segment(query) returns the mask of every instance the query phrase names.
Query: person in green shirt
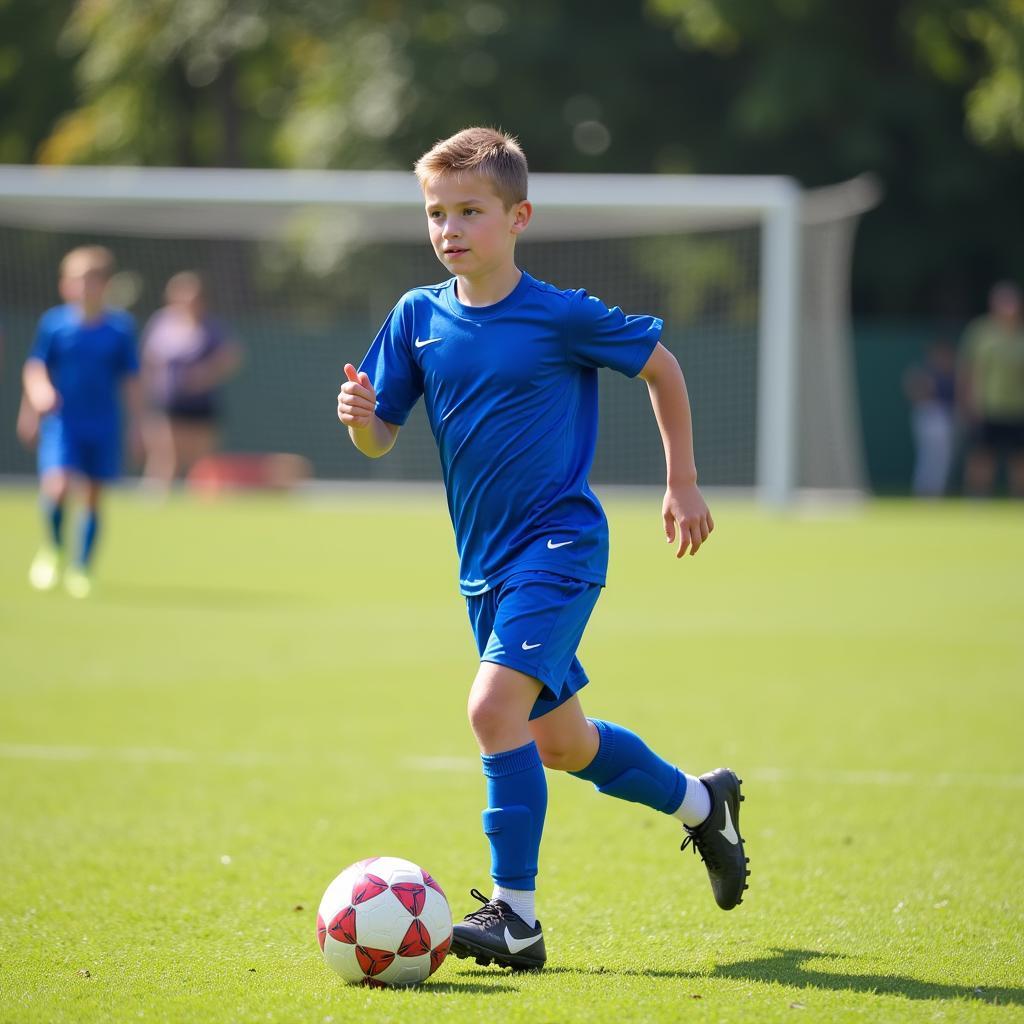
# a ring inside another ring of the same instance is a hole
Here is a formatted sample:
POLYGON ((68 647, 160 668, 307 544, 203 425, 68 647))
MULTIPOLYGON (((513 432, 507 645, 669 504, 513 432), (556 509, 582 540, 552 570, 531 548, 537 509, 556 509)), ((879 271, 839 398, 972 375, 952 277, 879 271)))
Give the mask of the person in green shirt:
POLYGON ((994 285, 990 293, 988 314, 971 321, 964 332, 958 369, 958 396, 960 408, 969 430, 964 483, 968 493, 975 496, 992 494, 1000 462, 1005 461, 1010 494, 1024 499, 1024 298, 1017 284, 1003 281, 994 285))

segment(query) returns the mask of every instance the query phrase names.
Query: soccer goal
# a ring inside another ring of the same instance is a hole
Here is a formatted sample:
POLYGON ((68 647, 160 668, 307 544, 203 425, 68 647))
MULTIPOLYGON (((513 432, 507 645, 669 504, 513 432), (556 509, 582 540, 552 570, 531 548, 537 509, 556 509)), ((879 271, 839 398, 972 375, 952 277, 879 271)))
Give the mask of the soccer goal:
MULTIPOLYGON (((13 438, 19 369, 40 311, 56 302, 56 267, 65 250, 85 242, 109 245, 119 262, 110 297, 143 322, 159 304, 166 279, 181 269, 198 270, 207 281, 212 308, 247 349, 245 369, 229 388, 224 447, 234 451, 289 451, 308 457, 320 479, 436 479, 437 461, 422 410, 413 415, 392 455, 374 462, 363 459, 346 443, 334 416, 335 397, 345 361, 358 362, 385 315, 404 290, 446 276, 428 247, 420 194, 412 173, 128 168, 51 168, 0 166, 0 326, 6 339, 0 398, 6 423, 0 435, 0 473, 29 473, 32 461, 13 438)), ((849 334, 850 260, 857 221, 878 199, 868 178, 808 192, 783 177, 533 174, 530 183, 536 215, 518 250, 520 266, 559 287, 581 287, 624 310, 661 315, 666 324, 663 342, 677 355, 687 376, 694 413, 698 465, 704 485, 755 489, 761 501, 784 505, 802 488, 860 491, 865 481, 849 334)), ((643 385, 606 372, 601 379, 602 427, 592 478, 597 483, 662 484, 661 446, 643 385)))

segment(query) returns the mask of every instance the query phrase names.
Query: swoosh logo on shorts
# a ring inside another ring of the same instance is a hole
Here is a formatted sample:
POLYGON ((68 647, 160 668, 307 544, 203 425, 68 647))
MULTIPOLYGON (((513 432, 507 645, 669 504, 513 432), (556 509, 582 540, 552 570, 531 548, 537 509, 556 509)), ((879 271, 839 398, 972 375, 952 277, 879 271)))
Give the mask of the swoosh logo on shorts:
POLYGON ((553 550, 573 544, 573 540, 558 542, 557 543, 550 539, 547 540, 547 549, 553 550))
POLYGON ((442 341, 444 339, 439 337, 430 338, 421 340, 417 337, 414 343, 416 348, 421 348, 434 343, 442 341))
POLYGON ((539 643, 533 644, 529 644, 524 641, 521 646, 523 651, 529 651, 540 647, 543 645, 539 643))

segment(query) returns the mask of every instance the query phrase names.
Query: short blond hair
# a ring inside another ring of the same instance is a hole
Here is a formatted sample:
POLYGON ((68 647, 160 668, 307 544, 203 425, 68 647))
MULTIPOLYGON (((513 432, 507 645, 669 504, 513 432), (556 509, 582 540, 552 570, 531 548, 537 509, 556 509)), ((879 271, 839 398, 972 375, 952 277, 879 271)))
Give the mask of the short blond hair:
POLYGON ((98 245, 88 245, 75 248, 66 253, 61 261, 59 270, 62 277, 72 274, 77 267, 81 266, 81 273, 97 272, 108 279, 113 275, 115 264, 113 253, 106 247, 98 245))
POLYGON ((507 210, 517 202, 526 201, 528 186, 528 168, 526 158, 516 138, 499 130, 482 127, 469 127, 448 138, 439 141, 415 163, 414 169, 421 186, 441 177, 475 174, 487 179, 507 210))

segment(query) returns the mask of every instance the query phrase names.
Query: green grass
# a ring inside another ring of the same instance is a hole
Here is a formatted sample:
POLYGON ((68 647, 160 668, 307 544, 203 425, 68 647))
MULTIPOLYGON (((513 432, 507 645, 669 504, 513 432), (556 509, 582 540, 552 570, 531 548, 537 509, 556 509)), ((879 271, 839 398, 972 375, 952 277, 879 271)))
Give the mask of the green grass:
POLYGON ((553 777, 538 896, 550 960, 541 976, 509 975, 452 958, 418 991, 372 991, 344 986, 323 964, 313 936, 316 907, 326 883, 351 860, 386 852, 419 860, 445 885, 457 916, 470 909, 469 886, 487 887, 487 851, 478 826, 484 792, 463 707, 475 665, 442 498, 436 492, 360 491, 331 500, 260 499, 154 504, 121 494, 110 501, 95 597, 86 602, 29 592, 24 575, 39 531, 32 493, 0 491, 0 1021, 40 1021, 485 1021, 1024 1021, 1024 516, 1019 506, 877 504, 827 515, 775 517, 740 504, 718 504, 712 545, 679 565, 659 537, 659 496, 646 493, 607 501, 614 539, 610 581, 580 652, 593 680, 583 697, 588 712, 625 723, 692 773, 729 763, 746 778, 743 829, 752 859, 752 887, 742 907, 725 915, 714 906, 700 862, 679 852, 674 820, 606 798, 571 777, 553 777))

